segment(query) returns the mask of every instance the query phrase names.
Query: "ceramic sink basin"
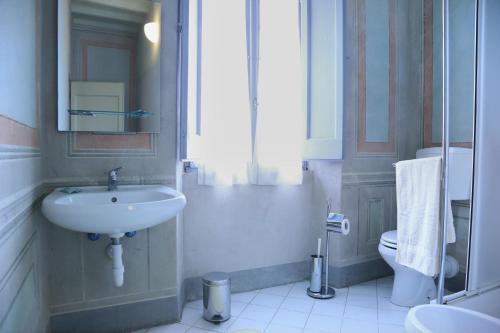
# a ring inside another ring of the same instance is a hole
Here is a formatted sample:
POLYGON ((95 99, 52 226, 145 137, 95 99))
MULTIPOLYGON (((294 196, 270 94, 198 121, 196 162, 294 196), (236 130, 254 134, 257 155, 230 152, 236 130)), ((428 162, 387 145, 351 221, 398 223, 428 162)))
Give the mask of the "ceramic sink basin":
POLYGON ((408 314, 405 321, 405 328, 408 333, 459 333, 482 332, 500 332, 500 319, 478 312, 467 309, 446 305, 427 304, 418 306, 411 309, 408 314))
POLYGON ((64 228, 76 231, 88 233, 119 234, 148 228, 167 221, 183 209, 187 201, 183 194, 169 187, 153 185, 132 185, 128 186, 119 186, 117 190, 108 191, 106 186, 97 186, 79 187, 82 191, 78 193, 70 194, 61 192, 62 188, 57 188, 43 200, 42 209, 43 214, 52 222, 64 228))

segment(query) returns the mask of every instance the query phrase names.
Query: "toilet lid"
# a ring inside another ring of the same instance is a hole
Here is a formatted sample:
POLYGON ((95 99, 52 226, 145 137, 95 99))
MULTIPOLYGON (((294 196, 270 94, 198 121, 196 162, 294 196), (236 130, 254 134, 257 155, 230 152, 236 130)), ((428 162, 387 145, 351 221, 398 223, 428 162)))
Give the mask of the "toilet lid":
POLYGON ((393 230, 385 232, 384 232, 381 237, 381 239, 383 242, 396 245, 397 243, 397 230, 393 230))

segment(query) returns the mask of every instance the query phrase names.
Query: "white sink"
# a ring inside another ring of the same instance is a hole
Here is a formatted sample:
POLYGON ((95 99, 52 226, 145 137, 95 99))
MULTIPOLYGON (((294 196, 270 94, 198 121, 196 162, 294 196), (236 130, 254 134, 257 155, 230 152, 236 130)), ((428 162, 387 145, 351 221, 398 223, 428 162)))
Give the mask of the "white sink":
POLYGON ((481 332, 487 333, 500 332, 500 319, 478 312, 462 308, 446 305, 427 304, 418 306, 411 309, 408 314, 405 321, 405 328, 408 333, 458 333, 481 332))
POLYGON ((83 191, 71 194, 61 192, 62 188, 57 188, 43 200, 42 209, 43 214, 52 222, 64 228, 79 232, 108 234, 120 237, 123 233, 135 231, 151 227, 169 220, 184 208, 186 200, 183 194, 169 187, 153 185, 132 185, 128 186, 119 186, 117 190, 107 191, 107 187, 97 186, 77 187, 83 191))
MULTIPOLYGON (((119 239, 126 233, 148 228, 167 221, 183 209, 187 201, 183 194, 169 187, 153 185, 133 185, 131 186, 119 186, 117 190, 109 191, 103 186, 97 186, 79 187, 80 192, 71 194, 63 192, 63 188, 57 188, 43 200, 42 209, 43 214, 52 222, 62 227, 70 230, 92 234, 108 234, 111 240, 108 254, 112 260, 112 269, 115 285, 120 288, 124 283, 123 249, 119 239)), ((92 235, 91 240, 97 240, 96 235, 92 235)))

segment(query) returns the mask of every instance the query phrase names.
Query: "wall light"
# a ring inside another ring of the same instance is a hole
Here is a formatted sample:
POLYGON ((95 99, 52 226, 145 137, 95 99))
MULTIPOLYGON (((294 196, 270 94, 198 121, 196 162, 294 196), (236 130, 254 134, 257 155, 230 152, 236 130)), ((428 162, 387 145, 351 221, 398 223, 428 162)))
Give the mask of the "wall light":
POLYGON ((154 43, 158 43, 159 41, 160 33, 159 28, 159 24, 155 22, 151 22, 144 24, 144 32, 146 37, 150 42, 154 43))

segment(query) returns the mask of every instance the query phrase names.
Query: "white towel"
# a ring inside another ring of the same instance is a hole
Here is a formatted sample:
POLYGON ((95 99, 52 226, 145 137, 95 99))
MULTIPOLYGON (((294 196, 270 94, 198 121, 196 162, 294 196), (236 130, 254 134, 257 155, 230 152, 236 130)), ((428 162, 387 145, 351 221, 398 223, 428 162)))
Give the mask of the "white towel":
MULTIPOLYGON (((400 264, 414 269, 428 276, 436 276, 440 269, 439 256, 441 249, 439 242, 440 220, 439 216, 440 208, 441 157, 432 157, 396 162, 397 221, 397 246, 396 261, 400 264)), ((448 212, 447 231, 447 243, 455 243, 455 231, 453 223, 453 216, 451 210, 451 201, 447 205, 448 212)))

